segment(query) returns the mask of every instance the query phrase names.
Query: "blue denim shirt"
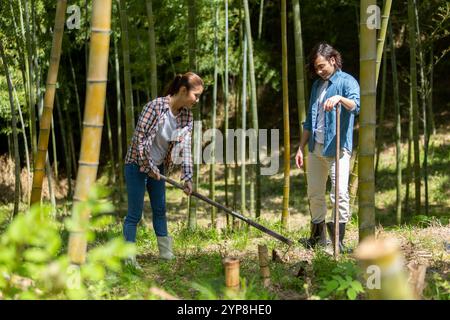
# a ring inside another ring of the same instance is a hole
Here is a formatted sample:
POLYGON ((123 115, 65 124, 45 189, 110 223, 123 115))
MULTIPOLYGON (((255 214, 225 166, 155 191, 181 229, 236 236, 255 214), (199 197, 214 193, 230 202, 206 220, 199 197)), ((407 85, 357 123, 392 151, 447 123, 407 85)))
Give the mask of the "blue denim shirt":
MULTIPOLYGON (((351 111, 347 110, 345 107, 341 106, 340 119, 340 140, 341 148, 347 149, 350 153, 352 152, 353 132, 354 118, 359 114, 360 108, 360 88, 358 83, 354 77, 338 69, 329 80, 326 94, 323 101, 335 95, 339 95, 352 100, 356 103, 356 107, 351 111)), ((313 84, 311 90, 311 94, 308 112, 306 120, 303 124, 304 129, 310 131, 310 135, 308 143, 308 148, 311 153, 314 149, 318 112, 318 107, 317 92, 322 79, 317 79, 313 84)), ((325 112, 324 145, 323 152, 323 156, 335 157, 336 149, 336 114, 334 109, 330 112, 325 112)))

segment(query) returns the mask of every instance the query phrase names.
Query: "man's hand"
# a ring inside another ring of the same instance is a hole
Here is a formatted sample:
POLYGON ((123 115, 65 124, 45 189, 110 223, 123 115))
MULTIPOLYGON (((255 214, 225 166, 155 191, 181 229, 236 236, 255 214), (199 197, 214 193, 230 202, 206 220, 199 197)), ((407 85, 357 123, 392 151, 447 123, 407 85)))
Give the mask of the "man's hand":
POLYGON ((333 109, 337 104, 341 102, 342 97, 340 95, 336 95, 329 98, 323 103, 323 107, 325 111, 329 112, 329 111, 333 110, 333 109))
POLYGON ((192 192, 192 183, 190 181, 186 181, 184 185, 184 187, 183 191, 184 191, 186 195, 190 195, 192 192))
POLYGON ((303 156, 302 149, 303 148, 299 147, 297 153, 295 157, 296 164, 299 169, 303 166, 303 156))

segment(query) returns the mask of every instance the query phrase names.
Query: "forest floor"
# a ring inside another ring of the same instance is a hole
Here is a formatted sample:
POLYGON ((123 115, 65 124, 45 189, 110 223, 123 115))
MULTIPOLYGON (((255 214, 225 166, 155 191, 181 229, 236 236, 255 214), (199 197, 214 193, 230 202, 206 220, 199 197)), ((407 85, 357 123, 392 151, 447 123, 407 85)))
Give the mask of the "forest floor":
MULTIPOLYGON (((121 273, 108 274, 103 282, 94 285, 89 289, 95 292, 95 297, 105 299, 177 298, 184 299, 227 299, 231 298, 252 299, 345 299, 354 298, 350 288, 357 285, 353 281, 364 283, 356 261, 352 254, 345 254, 337 261, 324 251, 306 249, 299 244, 289 248, 284 244, 253 228, 242 227, 238 230, 230 231, 226 229, 226 217, 219 211, 216 225, 211 227, 210 208, 207 204, 199 202, 197 213, 197 230, 187 231, 187 198, 183 192, 167 185, 167 203, 169 233, 174 237, 174 249, 177 259, 169 262, 160 261, 157 256, 157 245, 151 222, 151 212, 149 200, 146 195, 143 222, 139 225, 137 237, 138 261, 143 269, 142 273, 127 268, 121 273), (237 293, 224 290, 224 270, 222 259, 227 256, 232 256, 240 259, 241 290, 237 293), (267 244, 272 259, 270 263, 270 284, 264 287, 259 273, 258 244, 267 244), (343 284, 340 289, 330 289, 330 282, 337 276, 351 280, 347 287, 343 284)), ((376 185, 376 233, 378 237, 390 237, 398 240, 407 266, 426 265, 425 286, 421 296, 426 299, 450 299, 450 293, 450 141, 449 129, 441 129, 433 138, 429 155, 429 216, 408 214, 400 226, 395 224, 396 177, 395 172, 395 145, 385 145, 381 154, 376 185)), ((263 176, 261 185, 262 213, 258 221, 269 228, 281 233, 295 242, 309 235, 309 215, 304 177, 302 171, 296 168, 291 154, 289 224, 287 228, 281 228, 283 188, 283 165, 281 157, 279 174, 271 176, 263 176)), ((94 246, 121 235, 121 224, 126 213, 126 206, 116 206, 117 223, 103 232, 97 233, 94 246)), ((357 209, 356 203, 345 237, 346 244, 354 249, 358 242, 357 209)), ((70 214, 70 203, 64 201, 62 194, 67 190, 67 181, 58 183, 58 213, 64 216, 70 214)), ((223 168, 217 165, 216 201, 225 204, 223 168)), ((208 196, 209 168, 203 165, 199 192, 208 196)), ((5 180, 13 173, 2 172, 0 186, 3 195, 13 192, 12 185, 5 180)), ((9 215, 13 204, 9 201, 0 206, 0 215, 9 215)), ((112 186, 106 171, 101 174, 100 183, 112 186)), ((407 145, 403 144, 402 168, 406 168, 406 155, 407 145)), ((361 292, 355 297, 362 300, 367 297, 365 292, 361 292)), ((414 198, 414 185, 411 183, 410 194, 414 198)), ((233 203, 231 190, 229 203, 233 203)), ((407 178, 404 171, 403 182, 407 178)), ((414 209, 412 200, 410 210, 414 209)))

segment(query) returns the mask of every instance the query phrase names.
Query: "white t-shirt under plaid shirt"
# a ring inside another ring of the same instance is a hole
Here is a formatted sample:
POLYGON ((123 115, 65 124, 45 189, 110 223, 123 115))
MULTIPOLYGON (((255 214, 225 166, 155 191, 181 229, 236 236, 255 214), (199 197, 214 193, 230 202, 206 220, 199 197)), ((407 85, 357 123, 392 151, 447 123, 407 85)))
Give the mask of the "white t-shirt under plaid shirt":
POLYGON ((151 150, 150 149, 150 154, 156 166, 158 166, 162 164, 169 148, 169 142, 171 141, 172 137, 176 130, 177 125, 176 118, 173 114, 169 107, 169 112, 167 112, 165 116, 166 118, 163 125, 159 128, 154 140, 151 150))
MULTIPOLYGON (((164 126, 166 119, 166 114, 170 112, 169 101, 169 96, 164 97, 159 97, 151 101, 144 106, 139 118, 130 144, 125 159, 125 163, 135 163, 140 167, 140 171, 148 174, 159 173, 159 171, 151 153, 156 136, 160 127, 164 126)), ((191 139, 193 127, 193 119, 192 112, 186 108, 181 108, 179 113, 176 118, 176 130, 172 135, 171 140, 168 145, 168 149, 163 160, 166 175, 168 175, 173 168, 174 162, 181 163, 181 180, 186 181, 192 181, 193 171, 193 166, 191 150, 191 139)))

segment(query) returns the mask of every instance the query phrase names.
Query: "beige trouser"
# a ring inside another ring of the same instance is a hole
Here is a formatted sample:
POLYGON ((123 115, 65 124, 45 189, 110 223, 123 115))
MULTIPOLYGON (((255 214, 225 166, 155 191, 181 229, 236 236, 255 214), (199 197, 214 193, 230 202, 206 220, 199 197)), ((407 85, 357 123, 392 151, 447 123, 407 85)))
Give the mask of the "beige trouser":
MULTIPOLYGON (((319 223, 325 220, 327 215, 327 208, 325 195, 328 175, 331 179, 330 199, 333 206, 332 217, 334 222, 335 184, 335 157, 325 157, 322 155, 323 145, 316 142, 313 152, 309 154, 307 173, 308 185, 307 192, 310 203, 311 215, 311 222, 315 223, 319 223)), ((348 222, 350 215, 349 197, 348 188, 349 173, 351 154, 345 149, 341 149, 339 163, 339 222, 344 223, 348 222)))

